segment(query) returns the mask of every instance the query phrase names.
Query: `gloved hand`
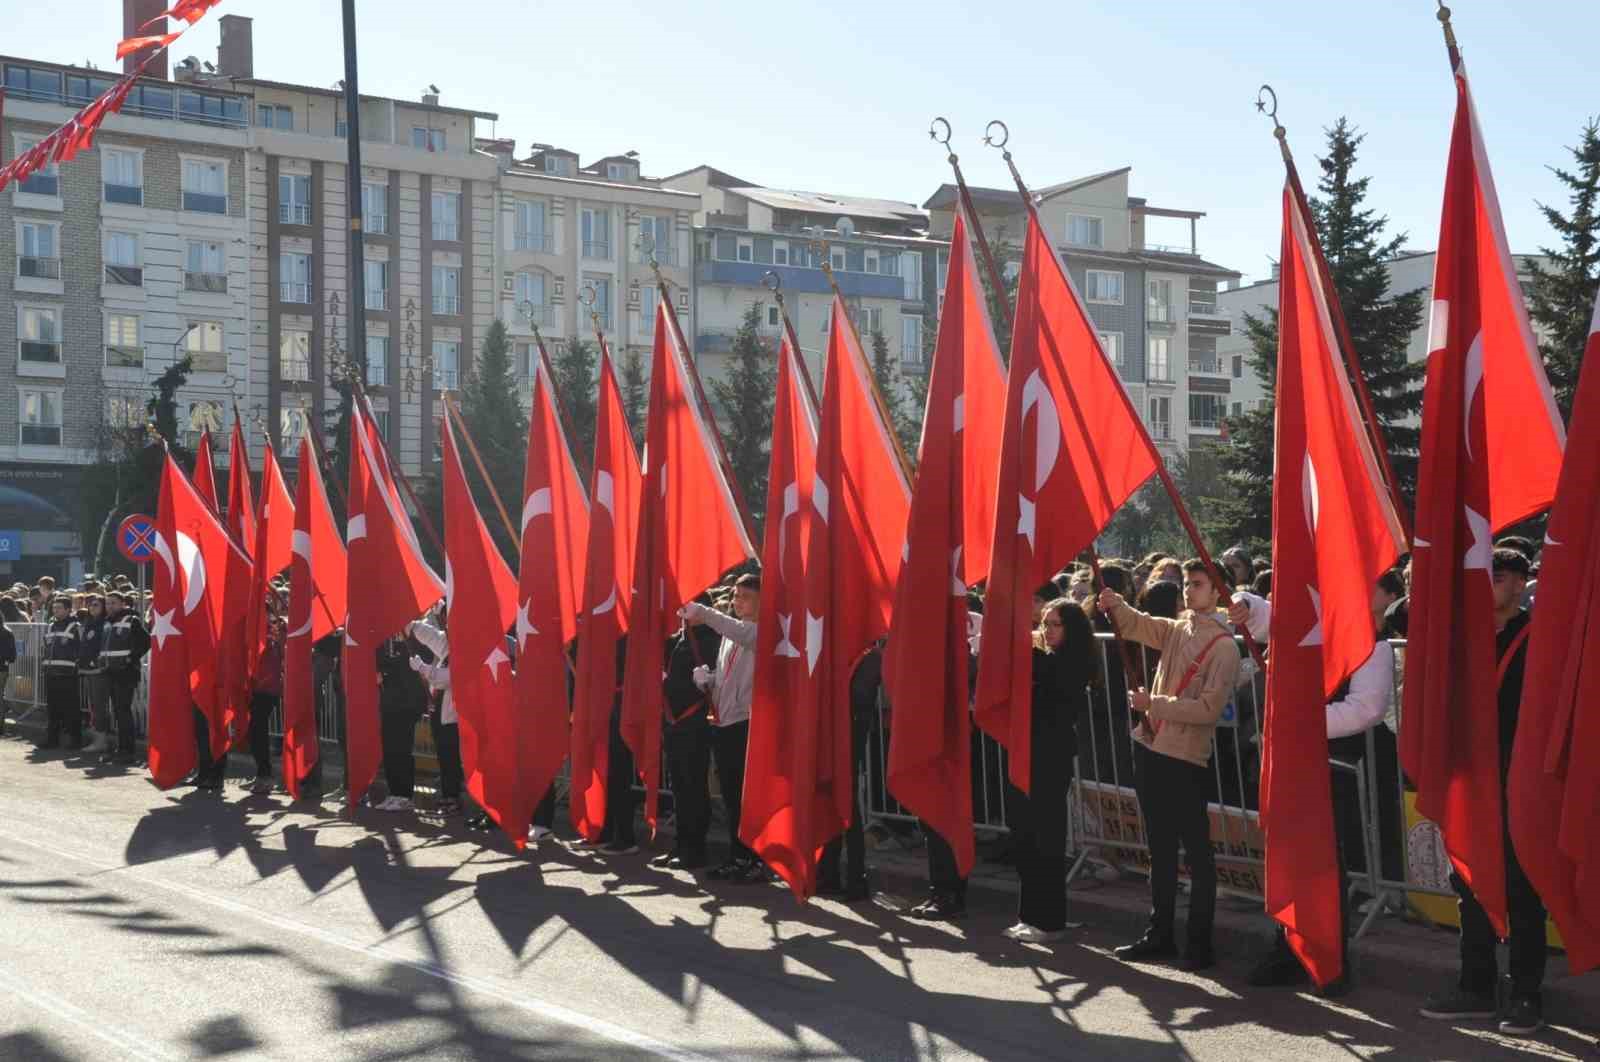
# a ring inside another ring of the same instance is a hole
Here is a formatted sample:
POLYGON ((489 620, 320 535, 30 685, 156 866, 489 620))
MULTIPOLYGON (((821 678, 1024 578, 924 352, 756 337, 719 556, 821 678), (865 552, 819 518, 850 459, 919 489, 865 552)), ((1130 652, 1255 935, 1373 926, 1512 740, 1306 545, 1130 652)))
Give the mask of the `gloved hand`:
POLYGON ((420 674, 427 666, 425 661, 418 655, 411 655, 409 659, 408 663, 411 670, 420 674))
POLYGON ((700 665, 693 668, 692 679, 696 687, 704 691, 710 688, 714 680, 714 674, 711 668, 705 665, 700 665))
POLYGON ((983 615, 979 613, 969 611, 967 615, 967 638, 971 654, 975 656, 980 654, 983 615))

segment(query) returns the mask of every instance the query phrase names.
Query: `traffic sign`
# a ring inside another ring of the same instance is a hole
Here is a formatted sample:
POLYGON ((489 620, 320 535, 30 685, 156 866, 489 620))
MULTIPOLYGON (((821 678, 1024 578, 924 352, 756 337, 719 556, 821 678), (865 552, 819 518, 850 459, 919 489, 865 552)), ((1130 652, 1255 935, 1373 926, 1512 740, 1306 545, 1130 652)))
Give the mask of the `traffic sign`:
POLYGON ((124 519, 119 526, 117 537, 117 546, 122 555, 131 562, 141 564, 149 562, 155 554, 156 530, 154 521, 150 516, 142 514, 133 514, 124 519))

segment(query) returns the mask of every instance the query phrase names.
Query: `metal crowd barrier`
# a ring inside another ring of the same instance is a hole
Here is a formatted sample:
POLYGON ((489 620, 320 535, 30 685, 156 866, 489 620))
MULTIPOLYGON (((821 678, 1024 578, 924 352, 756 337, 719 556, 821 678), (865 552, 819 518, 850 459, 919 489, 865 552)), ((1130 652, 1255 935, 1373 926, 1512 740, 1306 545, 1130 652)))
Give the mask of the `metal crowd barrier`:
POLYGON ((17 717, 19 721, 45 709, 45 689, 39 672, 46 625, 38 623, 11 623, 5 625, 16 640, 17 659, 11 665, 0 700, 10 705, 19 712, 17 717))

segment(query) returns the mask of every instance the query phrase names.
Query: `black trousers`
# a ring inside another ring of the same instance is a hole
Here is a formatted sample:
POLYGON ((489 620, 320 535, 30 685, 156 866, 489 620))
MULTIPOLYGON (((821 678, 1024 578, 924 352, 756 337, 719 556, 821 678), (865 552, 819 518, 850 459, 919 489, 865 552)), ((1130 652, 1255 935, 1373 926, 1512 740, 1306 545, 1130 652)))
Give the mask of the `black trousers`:
POLYGON ((749 729, 748 720, 740 723, 711 727, 711 742, 721 793, 728 818, 728 831, 730 846, 729 858, 748 859, 753 857, 753 852, 738 838, 742 805, 742 794, 749 729))
POLYGON ((46 670, 47 724, 45 742, 52 745, 58 741, 62 730, 75 744, 82 741, 82 719, 79 701, 79 680, 75 670, 66 668, 46 670), (50 673, 59 669, 63 674, 50 673))
POLYGON ((607 783, 606 821, 600 837, 601 843, 631 846, 637 843, 635 822, 638 796, 635 790, 636 773, 632 751, 623 739, 620 730, 620 716, 614 711, 609 724, 609 745, 607 783))
POLYGON ((255 692, 251 694, 250 745, 257 777, 270 779, 272 775, 271 739, 269 731, 272 713, 278 708, 281 699, 279 695, 262 692, 255 692))
MULTIPOLYGON (((410 799, 414 797, 415 765, 413 755, 415 728, 418 716, 409 709, 391 709, 380 712, 381 739, 383 758, 383 768, 388 795, 410 799)), ((443 771, 441 757, 441 776, 443 771)))
POLYGON ((934 898, 949 897, 964 903, 967 891, 967 880, 959 875, 956 859, 952 848, 940 834, 924 822, 922 828, 926 839, 930 893, 934 898))
MULTIPOLYGON (((1403 850, 1404 838, 1401 816, 1398 751, 1395 733, 1380 723, 1371 730, 1376 762, 1369 766, 1375 771, 1378 794, 1376 807, 1379 847, 1379 870, 1384 881, 1404 881, 1403 850)), ((1335 825, 1348 866, 1359 874, 1368 871, 1364 829, 1360 808, 1360 794, 1365 778, 1336 768, 1332 775, 1335 825)), ((1364 767, 1367 754, 1367 735, 1363 733, 1330 740, 1330 754, 1336 760, 1364 767)))
POLYGON ((429 717, 439 768, 439 786, 438 795, 441 800, 459 800, 461 796, 463 776, 458 723, 444 724, 436 714, 429 717))
POLYGON ((1020 882, 1018 922, 1049 932, 1066 928, 1066 847, 1068 827, 1068 794, 1073 776, 1073 762, 1057 742, 1040 741, 1036 726, 1030 765, 1030 793, 1026 794, 1008 783, 1007 807, 1012 821, 1013 855, 1020 882))
POLYGON ((711 813, 708 778, 711 755, 710 724, 701 715, 667 727, 665 740, 675 811, 676 851, 686 858, 701 859, 705 856, 711 813))
POLYGON ((225 776, 227 761, 226 750, 220 758, 212 759, 210 745, 209 724, 204 714, 195 708, 193 712, 197 752, 196 781, 201 784, 221 783, 225 776))
POLYGON ((135 750, 135 724, 131 706, 139 683, 137 669, 127 673, 112 673, 109 678, 109 693, 115 730, 117 737, 117 751, 132 754, 135 750))
MULTIPOLYGON (((1503 830, 1505 848, 1511 990, 1513 997, 1540 997, 1547 959, 1546 908, 1517 860, 1509 832, 1503 830)), ((1487 914, 1461 878, 1452 872, 1450 880, 1457 893, 1461 926, 1459 947, 1460 963, 1459 985, 1464 990, 1477 993, 1494 992, 1499 973, 1495 949, 1497 938, 1487 914)))
POLYGON ((553 829, 556 803, 556 791, 553 781, 546 791, 540 802, 536 807, 532 819, 532 825, 553 829))
POLYGON ((1135 747, 1136 787, 1151 855, 1152 906, 1148 934, 1161 941, 1173 941, 1177 892, 1178 850, 1181 842, 1191 876, 1192 889, 1187 929, 1188 951, 1200 955, 1212 949, 1217 881, 1207 805, 1213 776, 1208 768, 1152 751, 1141 744, 1135 747))
POLYGON ((861 798, 862 791, 861 778, 866 766, 866 752, 876 711, 875 703, 870 709, 853 707, 851 719, 852 761, 851 787, 852 809, 851 820, 842 837, 834 838, 826 844, 818 866, 818 880, 845 888, 864 887, 867 882, 864 839, 864 811, 861 798), (845 860, 841 866, 841 850, 845 860))

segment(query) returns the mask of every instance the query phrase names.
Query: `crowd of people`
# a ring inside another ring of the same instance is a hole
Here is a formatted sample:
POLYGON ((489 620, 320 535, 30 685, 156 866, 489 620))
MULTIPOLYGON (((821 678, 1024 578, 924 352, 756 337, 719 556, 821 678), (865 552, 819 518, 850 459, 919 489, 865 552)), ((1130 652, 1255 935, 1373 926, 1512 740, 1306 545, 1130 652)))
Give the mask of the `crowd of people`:
MULTIPOLYGON (((1020 886, 1013 940, 1047 945, 1067 932, 1068 791, 1076 770, 1099 782, 1132 781, 1149 849, 1150 915, 1142 937, 1115 950, 1128 962, 1180 961, 1190 971, 1212 967, 1217 878, 1208 804, 1220 800, 1255 807, 1256 778, 1242 766, 1234 792, 1220 792, 1212 760, 1222 740, 1236 741, 1239 764, 1257 763, 1252 726, 1217 729, 1226 707, 1260 704, 1261 675, 1243 661, 1235 634, 1242 630, 1269 649, 1272 571, 1235 547, 1222 554, 1220 569, 1166 555, 1079 563, 1034 591, 1032 754, 1028 793, 975 769, 973 787, 1001 785, 1009 840, 1003 858, 1015 866, 1020 886), (1180 953, 1177 920, 1180 850, 1189 873, 1190 894, 1180 953), (1133 652, 1105 652, 1096 633, 1112 633, 1133 652)), ((772 873, 738 836, 761 589, 759 572, 740 569, 681 611, 682 626, 663 647, 664 742, 674 843, 655 862, 724 882, 752 884, 772 881, 772 873), (721 861, 712 860, 713 776, 723 804, 727 841, 721 861)), ((43 745, 82 748, 87 724, 102 762, 136 763, 131 704, 150 639, 144 621, 150 602, 120 577, 61 591, 48 579, 0 593, 0 620, 47 624, 39 660, 49 710, 43 745)), ((436 811, 477 830, 490 828, 488 817, 465 801, 458 721, 451 690, 446 608, 442 602, 377 649, 384 786, 367 799, 388 814, 416 811, 416 729, 426 717, 438 766, 436 811)), ((1380 792, 1378 856, 1383 880, 1404 881, 1399 768, 1393 725, 1396 655, 1388 640, 1406 635, 1410 566, 1386 573, 1373 589, 1373 651, 1326 707, 1330 759, 1355 764, 1374 754, 1380 792)), ((1522 683, 1523 634, 1536 583, 1536 546, 1524 538, 1504 538, 1493 554, 1503 760, 1508 765, 1522 683)), ((1508 843, 1512 997, 1499 1028, 1510 1035, 1541 1027, 1545 913, 1508 843)), ((1452 875, 1461 910, 1461 972, 1455 988, 1425 1002, 1423 1015, 1452 1020, 1495 1017, 1496 935, 1469 887, 1452 875)), ((269 632, 252 680, 249 733, 232 736, 254 756, 253 792, 274 790, 270 724, 282 696, 285 587, 280 580, 268 594, 269 632)), ((620 735, 620 694, 612 706, 606 823, 594 846, 612 857, 638 853, 636 773, 631 751, 620 735)), ((871 742, 887 742, 894 715, 881 690, 882 644, 860 659, 851 688, 851 738, 858 776, 872 769, 871 742)), ((819 867, 819 894, 859 902, 870 895, 860 784, 849 831, 829 845, 819 867)), ((948 841, 926 825, 927 895, 907 916, 940 922, 964 918, 967 890, 948 841)), ((1360 802, 1353 774, 1332 772, 1341 864, 1366 870, 1360 802)), ((1249 976, 1256 986, 1299 984, 1307 977, 1280 935, 1249 976)), ((339 699, 342 631, 316 643, 314 676, 321 695, 339 699)), ((189 784, 219 790, 225 764, 210 759, 204 719, 196 713, 199 765, 189 784)), ((539 843, 554 829, 557 793, 552 785, 535 813, 529 840, 539 843)), ((968 628, 974 668, 981 639, 982 594, 972 593, 968 628)), ((0 633, 0 668, 16 658, 0 633)), ((628 645, 618 645, 619 687, 628 645)), ((1323 989, 1333 995, 1347 987, 1343 979, 1323 989)), ((320 793, 320 771, 306 783, 320 793)))

